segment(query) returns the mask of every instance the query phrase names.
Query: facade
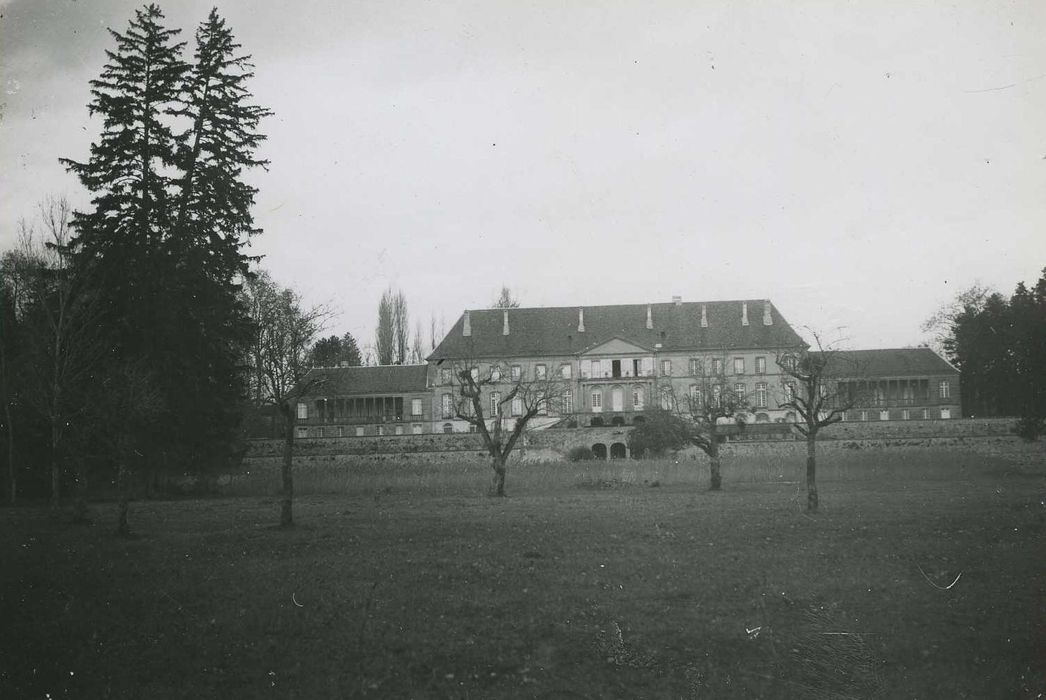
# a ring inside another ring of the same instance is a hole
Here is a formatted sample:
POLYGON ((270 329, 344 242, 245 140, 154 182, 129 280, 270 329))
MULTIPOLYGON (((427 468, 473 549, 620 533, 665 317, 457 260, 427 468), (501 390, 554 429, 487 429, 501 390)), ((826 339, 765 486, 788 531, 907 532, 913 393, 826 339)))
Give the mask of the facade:
POLYGON ((930 420, 961 418, 959 371, 930 348, 903 348, 835 352, 829 371, 839 382, 837 394, 858 397, 854 407, 843 416, 845 421, 930 420))
MULTIPOLYGON (((777 367, 777 358, 807 346, 769 300, 683 302, 677 297, 671 303, 577 307, 466 310, 423 365, 321 368, 312 370, 307 378, 318 380, 313 390, 297 404, 297 437, 315 438, 469 432, 469 423, 456 417, 459 390, 457 375, 464 367, 491 381, 482 387, 485 416, 509 418, 524 411, 520 401, 500 402, 518 382, 553 382, 557 388, 554 405, 530 420, 531 429, 555 426, 627 426, 640 422, 647 407, 686 409, 685 401, 727 389, 744 396, 749 406, 748 423, 788 423, 796 417, 782 407, 793 384, 777 367)), ((840 384, 836 392, 860 397, 844 421, 949 419, 961 417, 958 370, 928 348, 909 348, 834 352, 829 375, 840 384)))
POLYGON ((308 438, 418 434, 432 431, 431 394, 427 386, 427 365, 395 366, 318 368, 310 371, 305 380, 315 380, 315 388, 296 405, 297 437, 308 438))
POLYGON ((468 431, 468 422, 455 419, 456 372, 466 365, 485 377, 495 373, 495 382, 483 389, 494 397, 483 402, 493 408, 516 381, 560 381, 558 409, 531 422, 536 427, 557 423, 585 426, 634 424, 648 406, 674 407, 710 382, 744 393, 750 400, 753 422, 784 421, 788 416, 780 407, 786 386, 775 362, 778 354, 805 346, 802 340, 768 300, 686 302, 676 297, 671 303, 580 307, 490 309, 465 311, 428 359, 435 431, 448 432, 468 431))

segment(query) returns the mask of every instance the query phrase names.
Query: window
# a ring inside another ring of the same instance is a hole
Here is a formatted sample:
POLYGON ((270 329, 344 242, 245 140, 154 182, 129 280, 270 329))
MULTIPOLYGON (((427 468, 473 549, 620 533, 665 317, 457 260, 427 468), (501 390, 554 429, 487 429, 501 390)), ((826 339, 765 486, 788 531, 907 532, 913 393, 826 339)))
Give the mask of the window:
POLYGON ((784 395, 785 403, 793 402, 795 398, 795 384, 791 382, 784 383, 784 395))
POLYGON ((671 390, 667 388, 662 388, 660 396, 660 405, 663 410, 672 410, 672 395, 671 390))
POLYGON ((297 405, 297 420, 306 420, 308 417, 308 408, 307 404, 303 402, 299 402, 297 405))
POLYGON ((344 428, 340 425, 337 429, 337 437, 342 438, 340 437, 344 437, 344 428))
POLYGON ((766 357, 756 357, 755 362, 755 374, 766 374, 766 357))
POLYGON ((540 380, 545 380, 547 375, 547 366, 544 364, 539 364, 535 366, 535 379, 540 380))
POLYGON ((451 393, 443 393, 441 397, 441 417, 445 419, 453 417, 451 393))
POLYGON ((745 373, 745 362, 743 357, 738 357, 733 359, 733 367, 735 375, 740 375, 745 373))
POLYGON ((712 374, 717 376, 723 374, 722 359, 718 358, 712 358, 712 374))
POLYGON ((365 431, 364 427, 356 427, 355 432, 356 436, 359 437, 364 436, 365 432, 365 431))
POLYGON ((567 389, 564 393, 562 399, 562 403, 563 413, 567 414, 571 414, 573 411, 572 394, 572 390, 567 389))
POLYGON ((423 416, 423 403, 422 399, 412 399, 411 404, 411 416, 423 416))
POLYGON ((602 408, 602 392, 599 390, 593 390, 591 394, 591 407, 593 412, 601 412, 602 408))
POLYGON ((703 370, 702 365, 700 358, 689 358, 689 374, 692 376, 700 376, 703 370))
POLYGON ((449 369, 440 369, 440 383, 445 385, 450 383, 450 373, 449 369))
POLYGON ((642 410, 644 405, 644 390, 642 386, 634 386, 632 389, 632 405, 634 410, 642 410))
POLYGON ((759 408, 766 408, 768 404, 767 385, 764 381, 756 384, 756 406, 759 408))
POLYGON ((566 379, 570 379, 572 376, 572 365, 568 363, 565 363, 560 366, 560 374, 561 378, 566 379))
POLYGON ((383 436, 385 433, 384 427, 380 425, 379 424, 376 428, 376 434, 379 436, 383 436))
POLYGON ((901 416, 904 421, 910 420, 910 410, 906 408, 902 409, 901 416))
POLYGON ((865 410, 861 410, 859 416, 859 420, 862 421, 867 421, 868 419, 868 412, 865 410))
POLYGON ((880 414, 879 419, 882 421, 890 421, 890 417, 889 410, 880 410, 880 414))
POLYGON ((654 361, 652 357, 645 357, 641 359, 641 369, 643 376, 653 376, 654 361))
POLYGON ((496 382, 501 381, 501 376, 502 374, 500 366, 496 365, 492 365, 490 373, 490 377, 491 381, 496 382))
POLYGON ((712 400, 714 408, 720 408, 722 404, 722 388, 719 384, 712 386, 712 400))
POLYGON ((746 385, 743 383, 736 383, 734 386, 735 401, 739 402, 743 401, 747 393, 746 389, 746 385))
POLYGON ((443 433, 448 434, 453 433, 453 425, 450 423, 444 423, 442 427, 442 429, 443 433))
POLYGON ((873 394, 873 399, 874 405, 878 406, 882 406, 886 404, 885 393, 883 388, 879 386, 875 386, 873 394))
POLYGON ((950 383, 947 379, 939 382, 939 395, 941 399, 946 399, 950 398, 950 383))
POLYGON ((701 399, 700 387, 696 384, 691 384, 689 387, 689 396, 690 406, 695 409, 700 407, 701 399))
POLYGON ((403 426, 401 425, 396 425, 395 428, 395 434, 398 435, 403 435, 403 426))
POLYGON ((950 408, 940 408, 940 415, 941 419, 950 419, 951 417, 950 408))
POLYGON ((490 394, 490 416, 493 417, 500 415, 499 407, 500 405, 500 393, 496 391, 492 391, 490 394))
POLYGON ((517 397, 512 399, 511 404, 511 415, 515 417, 516 416, 521 416, 523 412, 523 404, 522 399, 517 397))
POLYGON ((308 429, 305 427, 298 427, 296 431, 296 437, 304 439, 308 437, 308 429))
POLYGON ((921 418, 924 420, 928 419, 928 409, 924 408, 921 411, 921 418))
POLYGON ((423 425, 419 423, 413 423, 412 426, 412 434, 418 435, 423 433, 423 425))
POLYGON ((672 365, 671 360, 666 359, 661 361, 661 376, 671 376, 672 372, 672 365))
POLYGON ((590 361, 590 377, 597 378, 603 376, 602 373, 601 361, 597 359, 590 361))
POLYGON ((510 372, 511 380, 518 383, 522 378, 522 369, 520 365, 512 365, 510 372))
POLYGON ((317 429, 317 435, 315 435, 319 438, 324 438, 325 436, 325 430, 322 426, 317 429))

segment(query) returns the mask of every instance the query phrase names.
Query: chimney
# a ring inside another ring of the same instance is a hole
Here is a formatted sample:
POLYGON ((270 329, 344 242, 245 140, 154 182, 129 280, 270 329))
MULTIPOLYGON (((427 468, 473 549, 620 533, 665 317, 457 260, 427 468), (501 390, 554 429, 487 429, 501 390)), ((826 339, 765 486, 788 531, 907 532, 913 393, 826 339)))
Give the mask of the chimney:
POLYGON ((708 323, 706 305, 702 303, 701 308, 701 319, 700 324, 702 328, 708 328, 708 323))
POLYGON ((464 311, 463 330, 463 336, 472 336, 470 317, 470 312, 467 310, 464 311))
POLYGON ((681 306, 682 302, 682 297, 680 296, 672 296, 672 301, 675 306, 681 306))
POLYGON ((509 326, 508 310, 503 310, 503 330, 502 332, 504 336, 508 336, 510 331, 509 326))
POLYGON ((584 319, 584 314, 583 307, 579 307, 578 323, 577 332, 585 332, 584 319))
POLYGON ((768 326, 773 325, 772 314, 771 309, 771 305, 769 300, 764 300, 763 323, 764 326, 768 326))
POLYGON ((741 322, 742 326, 749 326, 748 313, 747 306, 747 302, 742 302, 742 317, 741 322))
POLYGON ((646 311, 646 329, 653 329, 652 316, 651 306, 648 303, 646 311))

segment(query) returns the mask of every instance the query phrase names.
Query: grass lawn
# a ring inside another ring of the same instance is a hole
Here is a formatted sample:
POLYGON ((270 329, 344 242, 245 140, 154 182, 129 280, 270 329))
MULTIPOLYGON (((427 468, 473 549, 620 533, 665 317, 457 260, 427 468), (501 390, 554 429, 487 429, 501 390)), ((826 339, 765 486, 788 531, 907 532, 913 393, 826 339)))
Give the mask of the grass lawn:
POLYGON ((792 466, 768 460, 724 463, 724 492, 707 493, 703 462, 528 465, 509 470, 507 500, 484 497, 488 473, 481 467, 376 467, 341 473, 335 486, 316 478, 296 502, 296 529, 274 530, 279 505, 268 495, 131 504, 132 540, 112 537, 113 504, 95 505, 93 526, 53 523, 41 508, 0 509, 0 698, 304 698, 374 697, 1033 698, 1046 691, 1046 471, 968 452, 894 451, 823 454, 820 515, 804 514, 792 466))

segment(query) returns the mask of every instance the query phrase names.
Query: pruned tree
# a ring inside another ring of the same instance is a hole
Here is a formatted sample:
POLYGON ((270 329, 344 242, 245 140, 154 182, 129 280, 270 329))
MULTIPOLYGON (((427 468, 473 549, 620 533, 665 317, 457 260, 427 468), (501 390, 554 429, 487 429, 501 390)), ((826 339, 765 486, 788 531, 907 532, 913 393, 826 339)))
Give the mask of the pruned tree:
POLYGON ((292 527, 293 477, 292 471, 295 434, 295 411, 298 401, 319 385, 320 381, 316 375, 310 375, 309 350, 331 314, 322 306, 305 307, 297 293, 290 289, 280 288, 266 272, 260 272, 248 279, 243 293, 248 297, 247 305, 252 311, 255 331, 249 356, 256 365, 251 372, 260 378, 262 399, 274 406, 282 417, 284 445, 281 468, 281 497, 280 526, 292 527))
POLYGON ((629 432, 627 439, 629 449, 633 458, 662 457, 668 452, 673 452, 682 448, 688 444, 690 430, 686 421, 674 411, 651 407, 643 411, 642 422, 638 422, 629 432))
POLYGON ((805 439, 807 450, 806 468, 807 510, 815 513, 820 506, 816 482, 816 439, 821 429, 841 421, 845 413, 863 400, 863 396, 851 390, 855 382, 840 383, 839 379, 859 377, 860 369, 834 346, 823 344, 818 334, 811 331, 817 350, 805 349, 778 354, 776 362, 782 373, 784 400, 780 405, 795 412, 797 419, 795 427, 805 439))
POLYGON ((492 478, 489 495, 499 497, 505 496, 505 482, 508 459, 522 437, 530 421, 536 416, 560 411, 568 384, 549 373, 543 378, 527 378, 521 374, 514 378, 508 365, 497 362, 481 368, 478 362, 465 360, 454 365, 454 375, 458 384, 458 399, 455 404, 455 413, 458 419, 466 421, 481 437, 485 448, 491 458, 492 478))
POLYGON ((707 455, 710 469, 710 491, 722 490, 720 446, 724 440, 724 426, 735 425, 743 429, 750 403, 748 395, 732 387, 724 374, 700 377, 683 400, 676 403, 686 419, 688 441, 707 455))
POLYGON ((520 308, 520 302, 512 294, 511 290, 507 285, 503 285, 497 297, 491 307, 495 309, 501 309, 520 308))

